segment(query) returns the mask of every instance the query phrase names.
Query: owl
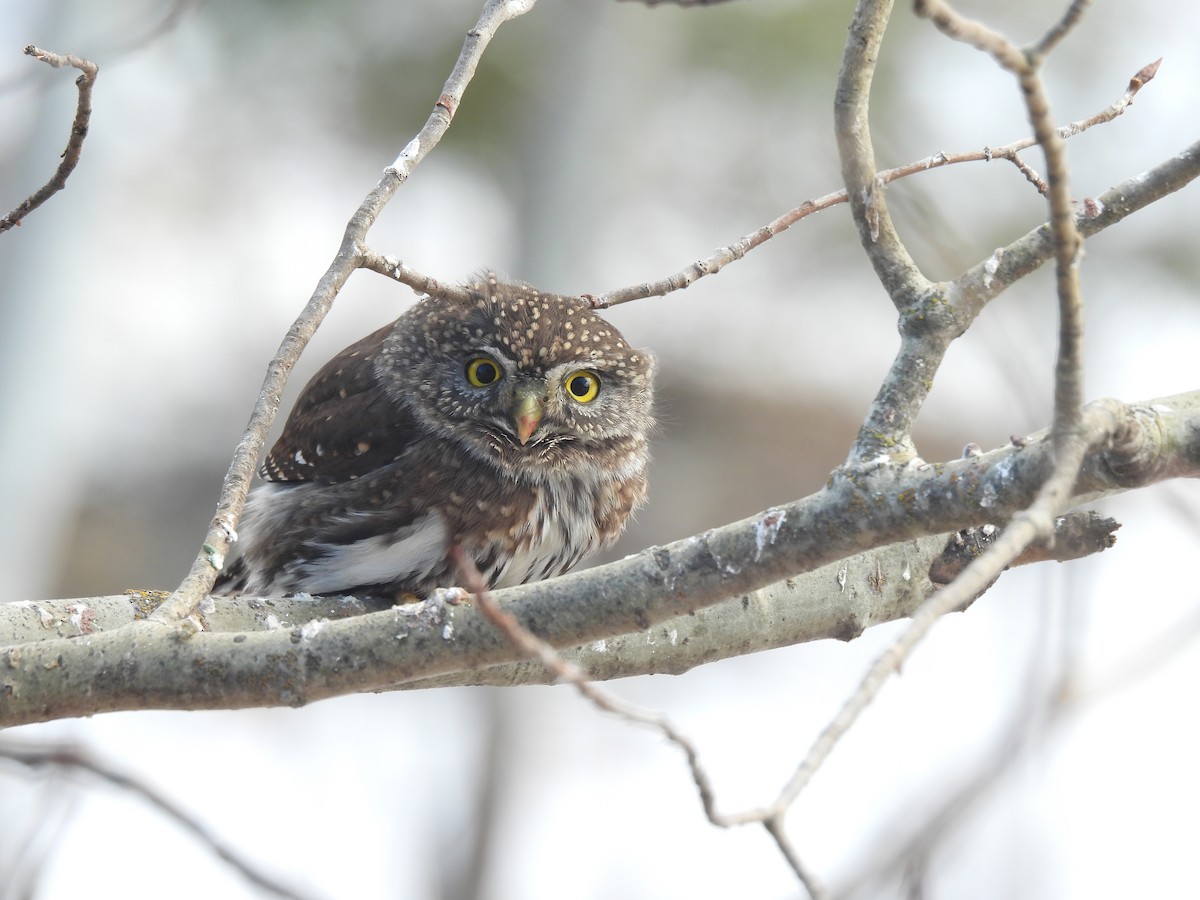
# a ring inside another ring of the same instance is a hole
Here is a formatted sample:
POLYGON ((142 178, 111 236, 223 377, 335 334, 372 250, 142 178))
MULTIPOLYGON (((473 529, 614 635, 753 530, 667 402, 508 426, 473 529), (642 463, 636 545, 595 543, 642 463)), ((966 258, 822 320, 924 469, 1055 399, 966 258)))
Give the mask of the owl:
POLYGON ((290 594, 348 594, 390 602, 457 583, 447 552, 457 544, 494 589, 560 575, 589 554, 616 541, 632 511, 645 501, 654 360, 648 352, 635 349, 583 299, 542 294, 531 287, 505 284, 489 273, 467 288, 468 300, 424 298, 393 322, 342 351, 319 371, 300 395, 280 437, 258 471, 262 481, 249 496, 240 526, 239 555, 218 580, 213 593, 290 594))

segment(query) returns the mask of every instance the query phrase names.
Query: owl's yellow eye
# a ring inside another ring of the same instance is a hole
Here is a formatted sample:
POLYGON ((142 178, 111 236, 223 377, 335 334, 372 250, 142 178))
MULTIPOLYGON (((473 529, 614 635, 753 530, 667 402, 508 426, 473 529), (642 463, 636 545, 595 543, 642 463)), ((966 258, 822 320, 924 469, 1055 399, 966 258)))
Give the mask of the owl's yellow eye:
POLYGON ((472 386, 479 387, 487 387, 499 381, 503 373, 495 361, 487 357, 479 357, 471 360, 466 367, 467 379, 472 386))
POLYGON ((599 376, 594 372, 587 370, 579 370, 569 375, 565 382, 567 391, 572 398, 581 403, 588 403, 595 399, 599 391, 600 385, 599 376))

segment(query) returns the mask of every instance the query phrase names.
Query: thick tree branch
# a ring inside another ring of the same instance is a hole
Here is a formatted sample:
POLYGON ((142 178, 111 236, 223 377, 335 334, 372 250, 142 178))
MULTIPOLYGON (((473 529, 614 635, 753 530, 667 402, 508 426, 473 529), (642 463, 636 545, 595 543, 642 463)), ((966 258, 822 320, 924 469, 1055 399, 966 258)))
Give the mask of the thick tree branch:
MULTIPOLYGON (((680 674, 717 659, 822 639, 852 640, 874 625, 911 615, 935 587, 949 582, 1000 534, 994 526, 915 539, 868 551, 660 623, 654 627, 563 650, 564 659, 586 668, 595 681, 643 674, 680 674)), ((0 604, 0 646, 111 631, 146 617, 164 594, 133 591, 117 596, 0 604)), ((359 616, 377 609, 352 598, 314 598, 304 595, 283 598, 225 597, 205 603, 200 611, 206 631, 232 633, 296 629, 310 622, 359 616)), ((1040 544, 1013 564, 1076 559, 1110 547, 1116 523, 1081 512, 1058 521, 1053 544, 1040 544)), ((551 683, 539 664, 521 661, 397 684, 402 689, 468 685, 505 685, 551 683)))
MULTIPOLYGON (((1052 468, 1052 454, 1045 435, 974 458, 930 466, 878 467, 869 471, 836 473, 827 487, 808 498, 598 568, 496 593, 522 625, 555 647, 571 647, 641 630, 878 546, 1003 520, 1028 506, 1052 468)), ((231 708, 304 704, 327 697, 391 687, 401 682, 513 661, 519 655, 474 608, 435 601, 333 621, 318 620, 265 632, 197 633, 184 641, 145 621, 72 639, 57 638, 0 649, 0 726, 122 709, 155 708, 231 708)), ((1073 491, 1077 500, 1170 478, 1200 476, 1200 391, 1127 407, 1107 401, 1096 407, 1118 423, 1111 443, 1091 450, 1073 491)), ((825 621, 841 621, 841 637, 871 623, 861 621, 861 596, 846 596, 844 605, 824 611, 825 621)))

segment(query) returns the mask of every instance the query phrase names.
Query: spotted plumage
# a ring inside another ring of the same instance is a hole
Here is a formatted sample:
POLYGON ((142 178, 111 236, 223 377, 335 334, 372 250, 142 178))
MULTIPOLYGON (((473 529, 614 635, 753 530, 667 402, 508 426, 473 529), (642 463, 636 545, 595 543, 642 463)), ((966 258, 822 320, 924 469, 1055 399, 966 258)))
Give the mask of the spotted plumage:
POLYGON ((241 523, 238 558, 219 579, 214 592, 356 594, 392 600, 406 594, 421 596, 456 581, 446 554, 458 544, 494 588, 561 574, 591 552, 613 543, 646 493, 647 434, 651 428, 652 356, 632 347, 582 299, 541 294, 531 287, 502 284, 490 274, 469 287, 467 300, 423 299, 394 322, 350 346, 322 368, 301 394, 282 434, 259 470, 264 482, 252 491, 241 523))

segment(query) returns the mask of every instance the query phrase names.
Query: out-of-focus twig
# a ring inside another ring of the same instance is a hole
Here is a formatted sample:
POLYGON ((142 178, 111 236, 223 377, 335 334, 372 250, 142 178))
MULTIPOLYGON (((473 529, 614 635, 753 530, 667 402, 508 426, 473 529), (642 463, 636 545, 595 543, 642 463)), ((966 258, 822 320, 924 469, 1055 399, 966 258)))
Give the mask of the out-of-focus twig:
POLYGON ((57 170, 48 182, 18 205, 14 210, 0 220, 0 234, 19 225, 28 214, 42 205, 53 195, 64 188, 67 180, 78 164, 84 140, 87 136, 92 110, 92 91, 98 72, 98 66, 89 60, 68 54, 58 54, 29 45, 24 48, 24 53, 42 61, 55 68, 70 66, 79 69, 82 73, 76 80, 78 91, 77 106, 67 145, 57 170))
POLYGON ((141 779, 100 760, 78 748, 62 744, 42 745, 13 741, 0 742, 0 758, 31 768, 54 768, 84 772, 106 783, 136 795, 177 823, 255 886, 279 897, 304 900, 305 895, 267 875, 242 855, 240 851, 219 838, 198 818, 183 808, 168 796, 141 779))
MULTIPOLYGON (((474 563, 456 544, 450 551, 450 557, 466 590, 473 594, 482 614, 523 654, 538 661, 561 682, 572 685, 579 693, 599 709, 616 715, 630 722, 654 728, 684 753, 707 817, 715 825, 726 828, 729 823, 716 809, 715 795, 710 778, 700 762, 698 748, 664 714, 642 708, 623 700, 592 683, 584 669, 564 659, 552 646, 531 633, 497 603, 474 563)), ((806 868, 788 839, 780 816, 764 818, 763 824, 774 839, 795 873, 815 900, 825 896, 824 888, 806 868)))
MULTIPOLYGON (((564 659, 552 646, 531 633, 497 603, 472 560, 457 545, 451 548, 450 555, 464 588, 474 595, 476 604, 489 621, 523 654, 538 661, 561 682, 569 684, 597 708, 616 715, 630 722, 654 728, 684 753, 707 817, 715 826, 726 827, 727 821, 717 810, 714 790, 710 778, 700 762, 698 748, 664 714, 642 708, 623 700, 592 683, 584 669, 564 659)), ((763 823, 783 852, 790 865, 814 898, 824 897, 824 889, 803 865, 788 840, 779 821, 763 823)))
POLYGON ((450 557, 466 590, 474 595, 477 606, 489 621, 524 655, 539 662, 561 682, 569 684, 597 707, 632 722, 655 728, 684 752, 691 766, 692 774, 706 811, 712 819, 715 802, 710 780, 699 764, 697 750, 690 740, 676 728, 660 713, 635 706, 603 690, 589 680, 587 672, 579 666, 564 659, 552 646, 524 628, 514 616, 499 606, 472 560, 457 545, 451 548, 450 557))
MULTIPOLYGON (((657 281, 638 284, 592 296, 593 307, 604 308, 639 299, 663 295, 686 288, 700 279, 716 273, 808 216, 846 202, 848 197, 844 189, 806 201, 767 224, 675 273, 657 281)), ((1046 193, 1046 181, 1021 159, 1020 152, 1038 144, 1035 137, 1027 137, 1004 145, 954 153, 940 153, 893 168, 880 171, 876 177, 879 184, 885 185, 912 175, 956 164, 1003 159, 1012 163, 1040 193, 1046 193)), ((1141 88, 1155 77, 1162 60, 1160 59, 1142 68, 1133 76, 1121 97, 1095 114, 1060 127, 1058 131, 1063 139, 1069 139, 1097 125, 1111 122, 1125 111, 1141 88)))
POLYGON ((1044 745, 1058 735, 1062 727, 1096 704, 1154 674, 1189 650, 1200 635, 1200 609, 1163 629, 1159 634, 1090 677, 1073 668, 1052 680, 1048 693, 1039 680, 1031 687, 1039 693, 1038 699, 1019 709, 1009 720, 995 746, 976 762, 976 769, 930 806, 918 827, 906 834, 905 830, 912 827, 911 811, 906 810, 904 826, 889 830, 899 838, 892 847, 881 847, 872 852, 870 863, 852 874, 847 882, 837 887, 836 896, 840 898, 881 896, 913 858, 928 858, 968 814, 976 810, 1020 760, 1027 758, 1032 745, 1044 745))

